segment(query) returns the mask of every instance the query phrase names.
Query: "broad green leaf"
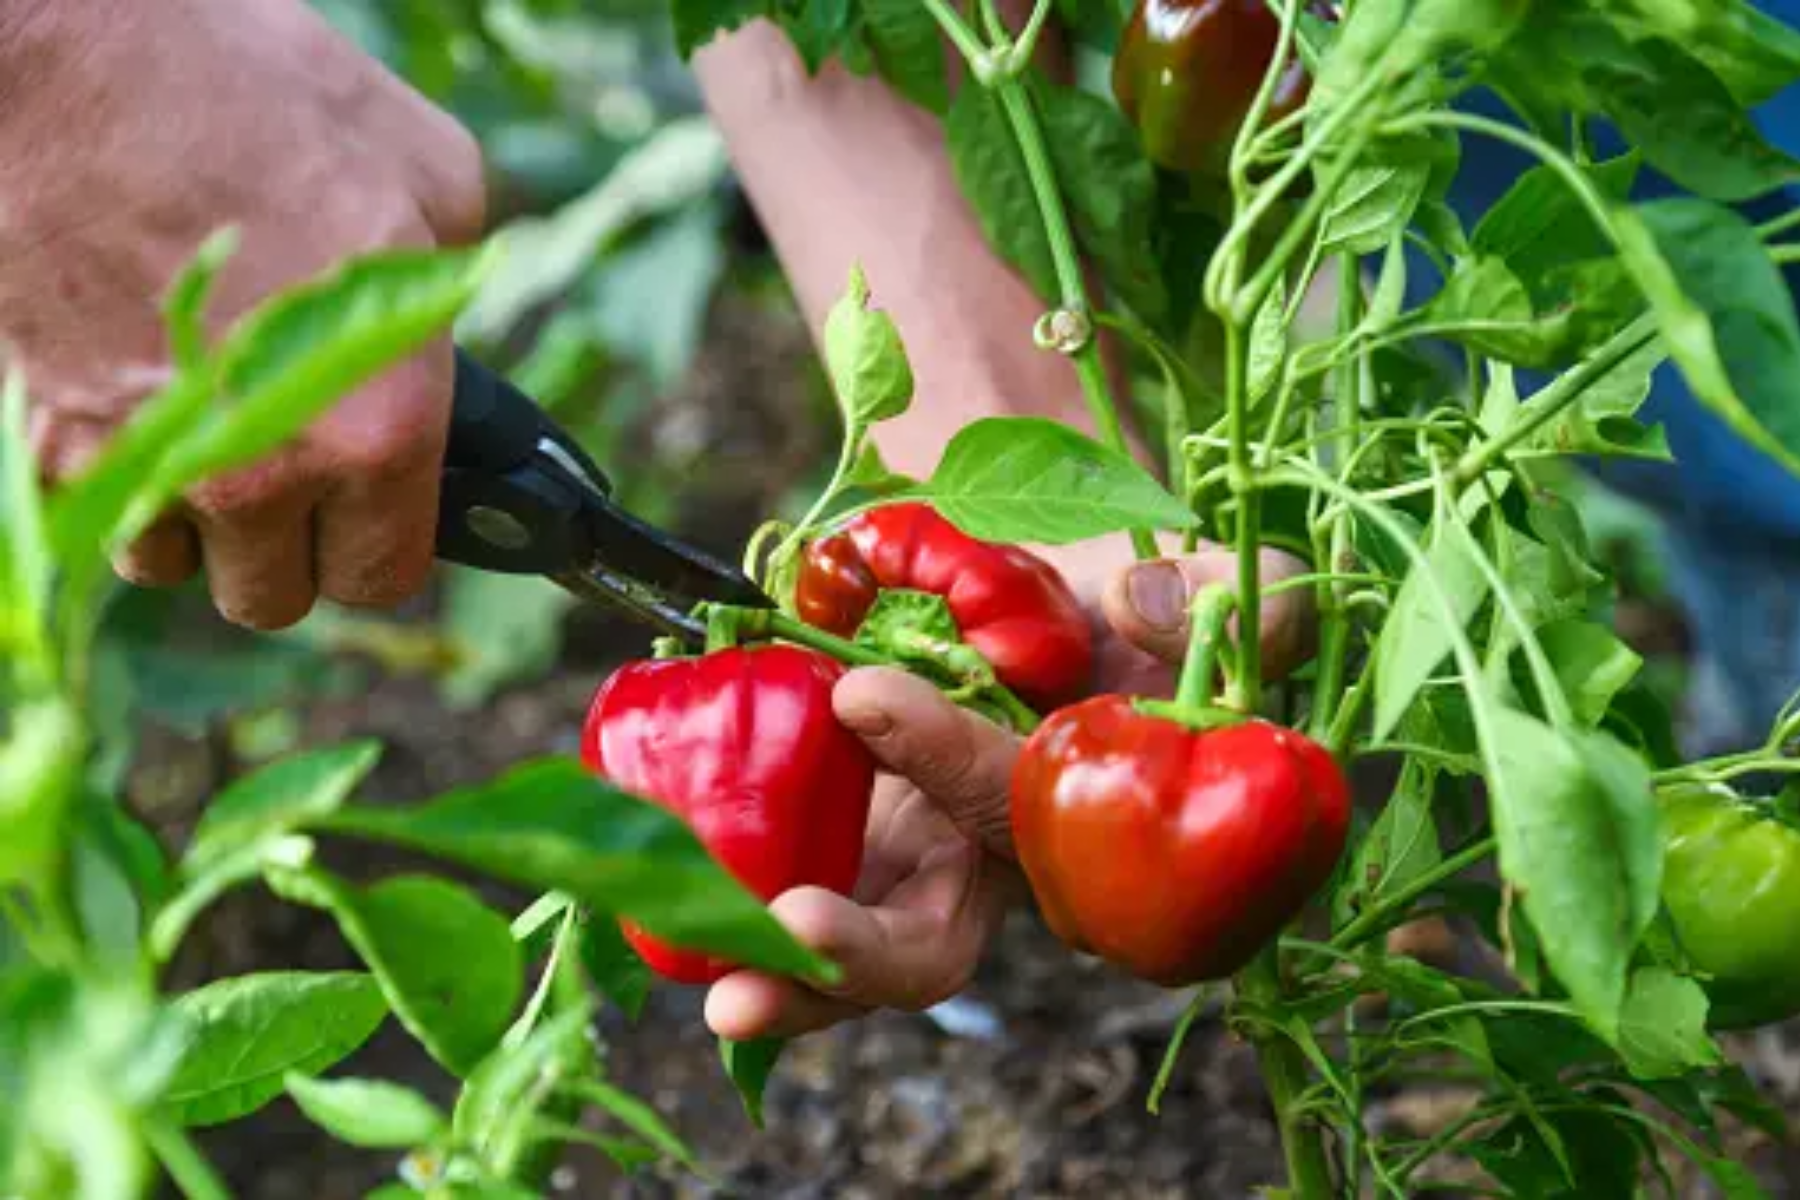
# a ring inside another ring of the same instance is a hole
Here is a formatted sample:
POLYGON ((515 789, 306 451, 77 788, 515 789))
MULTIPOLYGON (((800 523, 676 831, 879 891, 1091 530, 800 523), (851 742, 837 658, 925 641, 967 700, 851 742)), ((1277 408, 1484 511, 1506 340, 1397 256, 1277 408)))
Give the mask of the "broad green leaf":
POLYGON ((1196 522, 1193 514, 1132 459, 1095 442, 1063 424, 1040 418, 986 418, 965 426, 952 439, 923 491, 940 513, 971 536, 989 541, 1064 544, 1132 528, 1188 528, 1196 522))
MULTIPOLYGON (((1672 461, 1665 430, 1660 425, 1646 426, 1633 419, 1649 396, 1654 372, 1668 356, 1661 342, 1653 339, 1590 385, 1576 403, 1509 452, 1514 459, 1553 458, 1581 455, 1672 461)), ((1528 419, 1533 415, 1528 408, 1518 412, 1519 419, 1528 419)), ((1497 433, 1504 425, 1489 427, 1497 433)))
POLYGON ((443 1066, 464 1077, 497 1045, 516 1012, 523 985, 523 956, 507 921, 463 887, 426 876, 401 876, 358 889, 316 868, 300 870, 277 867, 265 873, 272 890, 286 899, 324 909, 335 917, 345 937, 371 970, 395 1016, 443 1066))
POLYGON ((1649 163, 1689 190, 1714 200, 1745 201, 1800 179, 1800 164, 1769 144, 1720 79, 1675 43, 1652 39, 1632 46, 1629 53, 1597 54, 1583 64, 1583 80, 1599 96, 1604 109, 1633 145, 1640 147, 1649 163))
POLYGON ((1422 876, 1442 861, 1438 833, 1432 812, 1438 770, 1409 759, 1385 806, 1356 850, 1333 904, 1335 925, 1340 928, 1361 912, 1422 876))
POLYGON ((1425 550, 1425 561, 1408 572, 1383 627, 1374 652, 1376 707, 1372 738, 1384 741, 1453 647, 1454 639, 1479 610, 1489 591, 1468 531, 1460 521, 1439 518, 1432 526, 1432 540, 1425 550), (1443 597, 1447 599, 1456 616, 1454 623, 1446 623, 1443 597))
POLYGON ((0 745, 0 831, 0 888, 19 881, 51 878, 50 868, 61 847, 65 831, 63 825, 82 781, 84 728, 79 714, 60 696, 17 703, 6 713, 7 727, 0 745))
POLYGON ((715 862, 685 824, 659 807, 612 788, 571 760, 548 759, 516 769, 490 784, 453 792, 414 808, 351 808, 323 819, 321 829, 391 843, 433 854, 526 886, 566 892, 601 913, 626 917, 672 944, 730 956, 734 961, 781 974, 833 974, 832 966, 799 945, 748 891, 715 862))
POLYGON ((1644 1148, 1629 1125, 1597 1108, 1557 1112, 1552 1124, 1520 1116, 1482 1138, 1469 1139, 1466 1145, 1471 1156, 1514 1196, 1542 1200, 1587 1200, 1604 1196, 1624 1198, 1635 1195, 1644 1148))
MULTIPOLYGON (((1538 166, 1522 175, 1482 218, 1471 236, 1471 250, 1479 257, 1500 259, 1536 294, 1538 283, 1545 274, 1570 262, 1599 257, 1611 251, 1611 243, 1590 212, 1559 173, 1549 166, 1538 166)), ((1639 172, 1639 160, 1636 154, 1626 154, 1586 168, 1585 175, 1606 196, 1619 202, 1627 198, 1639 172)))
MULTIPOLYGON (((1094 262, 1108 286, 1143 320, 1154 324, 1164 316, 1169 304, 1153 242, 1157 212, 1156 172, 1145 156, 1137 132, 1113 103, 1078 88, 1056 86, 1034 73, 1030 95, 1038 111, 1057 183, 1069 210, 1073 230, 1082 251, 1094 262)), ((1035 216, 1036 227, 1042 228, 1042 216, 1035 216)))
POLYGON ((950 93, 941 31, 926 6, 913 0, 860 0, 863 30, 882 76, 895 90, 914 103, 940 116, 950 107, 950 93))
POLYGON ((1517 889, 1553 970, 1588 1023, 1606 1040, 1617 1041, 1628 966, 1635 946, 1656 911, 1662 864, 1659 820, 1645 765, 1607 735, 1557 730, 1516 710, 1495 706, 1490 714, 1490 788, 1502 873, 1517 889))
POLYGON ((1344 23, 1321 72, 1316 87, 1321 112, 1329 111, 1373 73, 1423 88, 1430 86, 1430 77, 1446 51, 1485 53, 1502 46, 1519 27, 1529 7, 1514 0, 1360 0, 1344 23))
POLYGON ((1479 258, 1463 262, 1438 294, 1421 310, 1416 336, 1442 336, 1505 362, 1528 366, 1544 366, 1552 362, 1569 335, 1568 318, 1538 319, 1527 289, 1500 258, 1479 258))
POLYGON ((778 1038, 765 1038, 742 1042, 721 1038, 719 1042, 722 1063, 739 1095, 746 1114, 756 1128, 761 1129, 764 1123, 764 1096, 768 1081, 787 1042, 778 1038))
MULTIPOLYGON (((1385 956, 1369 955, 1360 962, 1365 978, 1418 1013, 1432 1013, 1442 1009, 1461 1009, 1469 998, 1454 978, 1405 956, 1385 956)), ((1492 1070, 1494 1060, 1487 1034, 1478 1016, 1474 1013, 1460 1012, 1412 1026, 1405 1039, 1409 1045, 1428 1039, 1453 1049, 1479 1068, 1492 1070)))
POLYGON ((1800 471, 1800 408, 1791 401, 1800 380, 1800 327, 1787 286, 1750 224, 1732 210, 1701 200, 1675 198, 1613 212, 1626 261, 1657 313, 1667 347, 1698 398, 1747 440, 1795 471, 1800 471))
POLYGON ((7 371, 0 385, 0 647, 11 674, 22 686, 42 687, 52 675, 49 628, 51 583, 54 569, 38 463, 27 436, 25 378, 18 371, 7 371))
POLYGON ((198 822, 182 870, 190 874, 223 857, 285 835, 340 808, 379 761, 382 749, 377 741, 360 740, 298 753, 271 763, 230 784, 211 801, 198 822))
MULTIPOLYGON (((546 217, 530 216, 508 224, 496 237, 504 254, 456 325, 458 338, 482 344, 497 343, 531 312, 569 291, 592 267, 594 259, 641 220, 675 210, 707 194, 728 171, 722 138, 709 121, 697 116, 670 122, 618 162, 595 187, 546 217)), ((758 16, 765 6, 756 2, 745 15, 758 16)), ((676 6, 678 28, 683 9, 694 5, 690 2, 676 6)))
POLYGON ((315 1074, 343 1059, 363 1044, 388 1015, 380 990, 371 976, 358 973, 269 972, 223 980, 182 995, 175 1001, 174 1010, 186 1025, 186 1041, 178 1070, 163 1099, 170 1117, 186 1125, 217 1125, 254 1112, 282 1092, 288 1073, 315 1074))
POLYGON ((582 964, 595 985, 633 1022, 638 1018, 648 997, 652 981, 648 966, 624 938, 616 922, 606 918, 593 918, 584 914, 581 919, 580 954, 582 964))
POLYGON ((803 0, 802 3, 776 3, 769 6, 776 22, 785 31, 809 74, 816 74, 831 57, 849 47, 853 12, 852 0, 803 0))
MULTIPOLYGON (((712 202, 690 201, 642 236, 630 239, 583 280, 579 279, 569 309, 599 341, 607 354, 641 367, 652 389, 674 389, 689 368, 706 332, 706 323, 728 255, 720 233, 720 206, 712 202)), ((544 404, 548 396, 525 389, 526 379, 515 377, 521 388, 544 404)))
POLYGON ((1722 1065, 1723 1055, 1706 1031, 1707 996, 1699 983, 1662 967, 1647 967, 1634 973, 1620 1018, 1620 1051, 1635 1078, 1651 1080, 1678 1077, 1692 1070, 1722 1065))
POLYGON ((1275 390, 1287 361, 1289 332, 1285 322, 1287 295, 1285 286, 1278 280, 1256 315, 1250 331, 1247 370, 1247 401, 1253 407, 1258 405, 1275 390))
POLYGON ((1059 295, 1054 263, 1041 212, 1005 112, 993 90, 978 86, 961 86, 951 106, 945 129, 951 165, 961 190, 970 203, 989 245, 1022 274, 1036 296, 1046 303, 1053 303, 1059 295))
POLYGON ((1405 228, 1424 195, 1430 179, 1430 169, 1420 162, 1360 167, 1350 171, 1346 181, 1327 206, 1321 222, 1321 249, 1323 253, 1372 254, 1381 251, 1405 228))
POLYGON ((587 1039, 593 1014, 590 1006, 578 1005, 557 1012, 536 1026, 521 1044, 506 1046, 485 1060, 469 1078, 458 1099, 452 1119, 452 1133, 458 1142, 476 1147, 490 1158, 520 1151, 532 1125, 547 1102, 562 1106, 562 1099, 548 1097, 542 1084, 547 1076, 568 1081, 594 1069, 594 1051, 587 1039))
POLYGON ((344 1143, 364 1148, 397 1150, 429 1144, 448 1130, 447 1118, 427 1098, 412 1089, 386 1081, 354 1078, 316 1079, 293 1072, 284 1079, 285 1088, 308 1118, 344 1143))
POLYGON ((1605 626, 1585 621, 1567 619, 1539 629, 1537 637, 1570 704, 1576 721, 1588 729, 1596 728, 1605 716, 1615 696, 1632 682, 1641 668, 1644 660, 1605 626))
POLYGON ((306 285, 278 295, 239 321, 215 354, 217 388, 226 403, 210 405, 205 419, 158 463, 152 484, 139 498, 129 522, 140 529, 164 502, 204 479, 259 459, 291 439, 343 396, 414 353, 445 329, 473 295, 488 258, 481 253, 397 251, 357 259, 306 285))
POLYGON ((913 393, 913 375, 896 325, 888 314, 869 308, 870 288, 860 265, 852 265, 848 288, 829 313, 824 328, 824 355, 847 431, 860 431, 873 424, 900 416, 908 409, 913 393))
POLYGON ((1600 0, 1598 7, 1636 41, 1656 37, 1682 47, 1702 61, 1728 85, 1739 104, 1747 108, 1771 99, 1800 79, 1800 31, 1743 0, 1600 0))

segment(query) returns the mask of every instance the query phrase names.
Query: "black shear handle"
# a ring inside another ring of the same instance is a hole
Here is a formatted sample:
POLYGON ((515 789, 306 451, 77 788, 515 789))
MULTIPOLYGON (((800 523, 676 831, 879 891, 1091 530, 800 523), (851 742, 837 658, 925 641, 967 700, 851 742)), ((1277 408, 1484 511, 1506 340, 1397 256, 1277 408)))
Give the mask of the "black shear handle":
POLYGON ((583 548, 575 544, 585 508, 595 493, 608 494, 611 485, 576 442, 563 431, 528 396, 458 348, 456 352, 453 409, 442 484, 436 552, 440 558, 488 570, 521 574, 550 574, 571 569, 581 561, 583 548))

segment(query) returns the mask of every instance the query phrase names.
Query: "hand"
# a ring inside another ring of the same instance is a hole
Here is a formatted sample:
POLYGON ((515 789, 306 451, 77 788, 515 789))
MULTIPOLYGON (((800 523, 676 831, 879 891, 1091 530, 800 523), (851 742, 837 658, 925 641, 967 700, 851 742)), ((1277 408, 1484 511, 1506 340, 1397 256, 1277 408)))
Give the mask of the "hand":
MULTIPOLYGON (((736 1040, 807 1033, 886 1007, 918 1012, 955 995, 968 983, 1010 903, 1025 894, 1011 843, 1009 780, 1021 739, 952 703, 930 684, 901 670, 864 669, 845 675, 833 696, 840 721, 861 735, 887 772, 878 780, 861 879, 850 899, 819 888, 796 888, 775 899, 770 909, 799 940, 842 966, 843 981, 828 993, 761 972, 740 971, 713 985, 705 1015, 714 1032, 736 1040)), ((1174 672, 1186 650, 1186 611, 1193 594, 1206 583, 1236 580, 1236 555, 1210 546, 1190 556, 1129 565, 1129 549, 1089 543, 1056 553, 1060 565, 1102 613, 1097 690, 1172 695, 1174 672)), ((1264 602, 1262 638, 1267 669, 1276 678, 1303 659, 1312 632, 1306 593, 1293 591, 1264 602)), ((1296 559, 1269 551, 1264 556, 1265 578, 1286 578, 1301 569, 1296 559)))
POLYGON ((752 971, 739 971, 714 984, 706 1002, 706 1020, 715 1033, 738 1040, 764 1036, 796 1036, 886 1007, 920 1011, 962 991, 1010 904, 1023 893, 1022 876, 1012 861, 1007 787, 1019 741, 1014 735, 950 702, 930 683, 894 668, 867 668, 851 672, 837 685, 833 704, 842 723, 860 734, 888 773, 878 779, 861 877, 852 899, 813 886, 793 889, 776 898, 770 908, 797 939, 841 965, 843 981, 830 991, 814 991, 792 980, 752 971))
MULTIPOLYGON (((32 436, 44 472, 52 481, 72 475, 171 373, 157 304, 167 284, 209 234, 237 225, 241 247, 220 281, 211 317, 220 331, 273 291, 324 271, 347 256, 383 248, 465 242, 481 235, 485 198, 480 151, 466 132, 334 32, 301 0, 166 0, 38 0, 0 12, 0 160, 8 164, 7 203, 0 216, 0 339, 33 395, 32 436)), ((178 584, 203 566, 218 610, 238 624, 273 630, 301 619, 320 595, 355 606, 395 604, 421 587, 432 562, 439 474, 446 435, 453 360, 447 342, 388 374, 338 406, 287 450, 198 488, 114 563, 127 580, 152 587, 178 584)))

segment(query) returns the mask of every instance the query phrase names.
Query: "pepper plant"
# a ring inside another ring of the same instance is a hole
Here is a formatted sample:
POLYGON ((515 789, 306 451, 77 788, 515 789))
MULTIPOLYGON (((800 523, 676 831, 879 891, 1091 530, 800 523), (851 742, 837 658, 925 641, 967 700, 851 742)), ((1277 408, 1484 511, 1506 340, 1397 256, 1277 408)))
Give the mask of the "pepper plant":
MULTIPOLYGON (((984 419, 955 434, 928 479, 896 477, 872 450, 871 429, 905 409, 912 385, 903 347, 858 272, 824 332, 825 361, 847 426, 837 472, 804 518, 772 521, 745 553, 781 609, 711 612, 712 650, 775 639, 845 663, 896 663, 1024 735, 1013 828, 1052 927, 1084 948, 1173 987, 1231 984, 1230 1022, 1256 1049, 1281 1133, 1291 1196, 1414 1195, 1459 1180, 1512 1196, 1672 1194, 1672 1155, 1691 1159, 1728 1196, 1763 1194, 1725 1145, 1731 1121, 1783 1131, 1714 1034, 1789 1017, 1800 1002, 1786 900, 1756 890, 1800 873, 1793 798, 1735 794, 1794 776, 1800 703, 1776 716, 1766 744, 1722 759, 1681 762, 1630 651, 1607 626, 1610 587, 1558 482, 1569 459, 1680 453, 1635 416, 1665 362, 1745 438, 1800 468, 1800 328, 1777 267, 1795 259, 1792 216, 1752 224, 1735 206, 1788 184, 1796 165, 1760 139, 1745 112, 1800 76, 1800 36, 1735 0, 1223 0, 1189 30, 1232 29, 1232 48, 1143 46, 1181 24, 1133 19, 1110 0, 1041 0, 1016 28, 987 0, 675 0, 673 24, 685 50, 750 17, 774 16, 812 67, 837 57, 941 115, 958 176, 995 247, 1045 299, 1036 344, 1067 359, 1089 405, 1089 432, 1046 420, 984 419), (1125 536, 1147 558, 1160 537, 1236 547, 1236 586, 1202 593, 1177 695, 1076 700, 992 638, 955 583, 1004 563, 1042 599, 1043 629, 1062 629, 1063 596, 1019 546, 1125 536), (1211 805, 1259 856, 1233 862, 1206 835, 1150 829, 1160 871, 1067 871, 1056 834, 1078 829, 1112 867, 1147 835, 1115 817, 1147 795, 1191 813, 1211 805), (1371 1097, 1412 1080, 1452 1075, 1480 1085, 1476 1106, 1430 1138, 1399 1138, 1368 1120, 1371 1097), (1262 599, 1303 590, 1317 618, 1316 653, 1294 677, 1266 679, 1258 646, 1262 599), (1539 163, 1476 222, 1445 202, 1461 160, 1499 141, 1539 163), (1453 972, 1389 950, 1386 934, 1422 916, 1448 916, 1490 952, 1482 971, 1453 972), (963 566, 946 577, 882 545, 880 529, 932 517, 930 543, 963 566), (1072 32, 1078 66, 1111 63, 1092 89, 1050 77, 1039 64, 1052 18, 1072 32), (1105 759, 1150 781, 1070 798, 1057 766, 1105 759), (1397 782, 1347 821, 1341 772, 1367 765, 1397 782), (1225 62, 1181 96, 1155 95, 1172 64, 1225 62), (1132 364, 1131 405, 1102 365, 1104 338, 1132 364), (1162 453, 1148 470, 1126 440, 1149 416, 1162 453), (1675 199, 1632 199, 1646 170, 1686 190, 1675 199), (1265 581, 1262 547, 1302 559, 1299 574, 1265 581), (1184 97, 1218 87, 1208 120, 1183 126, 1184 97), (1466 111, 1478 89, 1501 99, 1509 120, 1466 111), (1307 298, 1334 294, 1330 322, 1304 320, 1307 298), (1596 154, 1600 129, 1623 135, 1626 154, 1596 154)), ((0 438, 3 737, 0 748, 0 1193, 30 1198, 144 1196, 160 1168, 191 1198, 226 1195, 189 1131, 237 1118, 285 1093, 334 1135, 401 1161, 383 1196, 537 1196, 561 1144, 591 1142, 629 1166, 660 1155, 704 1169, 647 1106, 609 1084, 589 1030, 599 1003, 637 1011, 650 977, 624 938, 818 980, 835 970, 785 935, 723 847, 668 794, 636 799, 580 764, 551 759, 438 799, 392 803, 357 795, 379 749, 356 743, 283 758, 218 795, 172 862, 111 793, 92 638, 108 599, 106 556, 191 483, 265 453, 344 392, 440 333, 477 292, 489 256, 405 254, 362 261, 267 305, 214 345, 199 318, 228 241, 217 241, 168 294, 174 377, 80 478, 45 496, 24 440, 25 379, 9 381, 0 438), (168 995, 167 970, 191 924, 227 889, 255 885, 331 914, 365 971, 255 973, 168 995), (331 872, 318 851, 340 838, 393 844, 527 890, 512 921, 461 883, 422 870, 365 884, 331 872), (391 1016, 461 1084, 453 1112, 398 1084, 327 1073, 391 1016)), ((722 1048, 753 1113, 779 1045, 722 1048)))

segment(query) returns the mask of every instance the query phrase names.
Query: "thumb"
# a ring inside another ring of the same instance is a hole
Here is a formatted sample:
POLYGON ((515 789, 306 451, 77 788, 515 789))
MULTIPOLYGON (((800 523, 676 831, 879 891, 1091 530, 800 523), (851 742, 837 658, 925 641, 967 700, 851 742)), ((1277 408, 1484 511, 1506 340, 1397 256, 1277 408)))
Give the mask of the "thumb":
MULTIPOLYGON (((1179 664, 1185 656, 1189 634, 1189 611, 1194 595, 1210 583, 1236 583, 1238 556, 1226 548, 1208 547, 1186 556, 1140 562, 1112 575, 1102 595, 1102 612, 1119 637, 1167 663, 1179 664)), ((1261 640, 1266 672, 1281 675, 1305 658, 1313 631, 1310 616, 1311 594, 1303 590, 1283 593, 1260 600, 1261 640)), ((1266 583, 1292 576, 1304 567, 1296 559, 1279 551, 1264 549, 1260 555, 1260 578, 1266 583)), ((1238 625, 1234 616, 1231 627, 1234 633, 1238 625)))
POLYGON ((884 768, 912 783, 967 836, 993 852, 1012 859, 1009 784, 1020 741, 1005 729, 952 703, 933 685, 913 675, 893 668, 864 668, 847 673, 834 690, 834 708, 841 723, 859 735, 884 768))

